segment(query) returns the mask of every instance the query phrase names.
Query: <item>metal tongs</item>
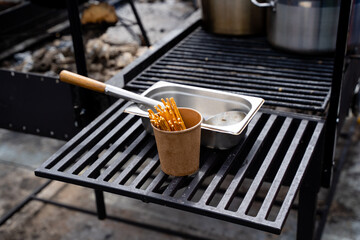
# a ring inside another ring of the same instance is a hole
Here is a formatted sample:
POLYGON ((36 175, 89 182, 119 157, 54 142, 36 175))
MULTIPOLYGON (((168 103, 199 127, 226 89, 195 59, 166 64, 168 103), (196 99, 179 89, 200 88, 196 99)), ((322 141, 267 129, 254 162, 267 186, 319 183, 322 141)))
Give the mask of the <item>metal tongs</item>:
POLYGON ((147 106, 151 107, 155 106, 159 104, 162 105, 162 102, 146 97, 140 95, 114 86, 110 85, 104 83, 72 72, 65 70, 60 72, 59 79, 64 82, 75 85, 95 91, 119 98, 122 98, 133 102, 140 103, 147 106))
MULTIPOLYGON (((95 80, 72 72, 65 70, 61 71, 59 76, 61 81, 64 82, 75 85, 112 96, 125 99, 134 102, 142 104, 151 108, 160 104, 162 106, 163 106, 162 102, 141 95, 110 85, 95 80)), ((246 116, 246 114, 240 111, 227 111, 212 116, 208 116, 204 117, 203 124, 207 125, 209 129, 213 129, 213 126, 230 126, 238 123, 242 121, 246 116)))

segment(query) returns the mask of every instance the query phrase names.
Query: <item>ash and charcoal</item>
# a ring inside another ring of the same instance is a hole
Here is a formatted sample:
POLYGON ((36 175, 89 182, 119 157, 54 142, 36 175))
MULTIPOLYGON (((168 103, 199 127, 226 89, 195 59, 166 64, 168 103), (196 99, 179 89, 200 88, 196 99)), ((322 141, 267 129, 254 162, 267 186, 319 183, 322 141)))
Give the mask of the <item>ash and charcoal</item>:
MULTIPOLYGON (((144 44, 143 37, 130 7, 126 3, 122 8, 114 9, 117 17, 117 22, 114 22, 114 17, 108 18, 102 21, 98 15, 108 16, 110 14, 103 14, 103 10, 111 12, 111 8, 105 7, 95 9, 96 14, 89 14, 85 12, 91 7, 85 9, 82 15, 83 29, 83 36, 88 72, 89 77, 96 79, 103 82, 108 80, 149 49, 144 44), (92 23, 90 15, 95 19, 92 23), (87 20, 84 20, 84 16, 87 16, 87 20)), ((64 69, 71 71, 76 71, 76 66, 71 35, 60 35, 54 40, 13 55, 12 57, 0 62, 0 68, 23 72, 30 72, 43 74, 49 76, 58 76, 59 72, 64 69)), ((165 36, 168 32, 177 27, 179 22, 191 14, 194 10, 193 6, 191 1, 156 1, 142 1, 136 2, 136 6, 151 43, 154 44, 165 36)))

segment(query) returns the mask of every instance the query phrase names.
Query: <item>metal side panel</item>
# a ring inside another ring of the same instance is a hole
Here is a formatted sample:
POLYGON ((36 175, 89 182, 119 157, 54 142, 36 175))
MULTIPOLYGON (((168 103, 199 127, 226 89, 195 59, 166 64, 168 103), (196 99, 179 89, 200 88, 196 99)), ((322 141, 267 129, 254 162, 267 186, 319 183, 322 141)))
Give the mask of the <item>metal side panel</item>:
POLYGON ((3 128, 37 135, 67 140, 74 136, 80 130, 77 126, 73 107, 71 90, 69 85, 60 82, 56 78, 26 73, 28 74, 11 71, 0 70, 0 127, 3 128))

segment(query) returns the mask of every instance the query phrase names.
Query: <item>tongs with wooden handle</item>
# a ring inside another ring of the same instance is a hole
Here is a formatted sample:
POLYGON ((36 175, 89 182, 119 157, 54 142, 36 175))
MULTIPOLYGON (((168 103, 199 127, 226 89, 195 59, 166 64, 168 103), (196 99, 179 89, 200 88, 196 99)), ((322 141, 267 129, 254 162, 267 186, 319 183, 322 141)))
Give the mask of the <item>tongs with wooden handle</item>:
POLYGON ((75 73, 66 70, 62 70, 59 75, 60 81, 75 85, 91 90, 106 94, 112 96, 125 99, 131 101, 138 103, 144 104, 144 105, 152 107, 159 104, 161 105, 163 104, 159 101, 133 93, 129 91, 110 85, 95 80, 75 73))

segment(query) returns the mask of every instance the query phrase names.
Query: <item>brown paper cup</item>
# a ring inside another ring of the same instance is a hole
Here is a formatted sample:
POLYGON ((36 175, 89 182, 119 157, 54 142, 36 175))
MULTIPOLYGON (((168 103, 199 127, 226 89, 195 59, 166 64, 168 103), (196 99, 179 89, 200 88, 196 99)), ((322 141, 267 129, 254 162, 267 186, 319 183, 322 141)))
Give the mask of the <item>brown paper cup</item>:
POLYGON ((157 148, 159 155, 161 168, 164 173, 174 176, 181 176, 190 175, 196 172, 199 168, 200 148, 202 115, 198 111, 188 108, 179 108, 180 113, 187 129, 180 131, 164 131, 152 126, 154 131, 157 148))

